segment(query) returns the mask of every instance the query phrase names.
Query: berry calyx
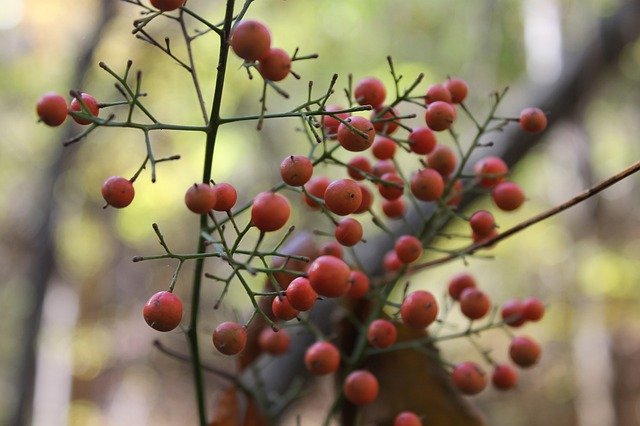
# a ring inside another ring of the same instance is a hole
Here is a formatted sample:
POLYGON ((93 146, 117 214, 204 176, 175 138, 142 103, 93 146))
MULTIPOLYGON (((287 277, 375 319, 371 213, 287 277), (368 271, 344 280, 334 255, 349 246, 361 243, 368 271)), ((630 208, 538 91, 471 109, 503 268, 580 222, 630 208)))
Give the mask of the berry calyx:
POLYGON ((219 352, 225 355, 234 355, 239 353, 246 347, 247 337, 246 327, 234 322, 223 322, 217 326, 213 332, 212 337, 213 344, 219 352))
POLYGON ((148 325, 154 329, 159 331, 166 332, 173 330, 180 324, 182 318, 183 310, 182 303, 179 297, 168 291, 160 291, 152 296, 143 307, 143 316, 148 325))
POLYGON ((215 189, 207 183, 196 183, 189 187, 185 194, 185 203, 189 210, 198 214, 206 214, 212 210, 216 204, 217 196, 215 189))
POLYGON ((117 176, 111 176, 103 184, 101 190, 102 195, 107 204, 116 208, 123 208, 129 205, 132 201, 135 195, 135 191, 132 182, 123 177, 117 176))
POLYGON ((288 200, 283 196, 277 193, 269 192, 262 192, 254 198, 251 210, 251 221, 260 231, 265 232, 275 231, 283 227, 288 220, 291 212, 291 208, 288 200))
POLYGON ((65 98, 58 94, 53 92, 47 92, 38 101, 36 105, 36 111, 40 120, 49 126, 55 127, 61 125, 65 120, 68 114, 67 105, 65 98))

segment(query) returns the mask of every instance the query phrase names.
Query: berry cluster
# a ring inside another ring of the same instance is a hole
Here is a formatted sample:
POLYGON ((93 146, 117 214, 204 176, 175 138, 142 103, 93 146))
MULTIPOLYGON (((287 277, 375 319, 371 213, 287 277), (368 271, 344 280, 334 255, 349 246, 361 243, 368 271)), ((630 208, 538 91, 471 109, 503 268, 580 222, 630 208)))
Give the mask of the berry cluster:
MULTIPOLYGON (((500 118, 495 113, 505 93, 496 93, 486 119, 478 120, 464 105, 470 89, 462 78, 449 78, 418 94, 422 74, 403 91, 391 59, 388 59, 395 95, 375 76, 347 84, 345 104, 332 103, 337 76, 323 95, 313 98, 311 83, 308 99, 302 106, 284 113, 266 114, 264 94, 259 116, 219 118, 221 89, 216 88, 211 122, 201 127, 160 123, 142 103, 141 73, 137 74, 135 88, 129 84, 130 61, 123 76, 100 64, 116 81, 124 100, 101 105, 90 95, 74 92, 69 107, 63 97, 48 92, 37 104, 38 117, 49 126, 61 125, 70 114, 77 123, 90 126, 75 142, 97 127, 129 127, 143 130, 146 143, 150 132, 162 129, 205 132, 208 140, 215 139, 218 126, 252 118, 260 123, 271 118, 294 117, 303 121, 309 154, 289 154, 279 163, 281 182, 270 188, 261 188, 248 203, 238 204, 238 193, 232 183, 212 181, 210 164, 205 163, 204 179, 187 187, 184 197, 186 209, 201 216, 200 245, 196 254, 178 254, 170 250, 157 224, 153 227, 166 253, 133 260, 174 259, 179 263, 168 289, 155 293, 143 307, 144 320, 154 329, 166 333, 182 324, 183 304, 173 290, 184 263, 192 260, 203 268, 205 260, 213 258, 231 267, 229 276, 208 272, 195 276, 191 309, 197 309, 202 277, 223 287, 215 307, 220 306, 231 284, 244 287, 253 313, 245 324, 226 320, 214 328, 210 339, 219 353, 230 356, 242 353, 254 338, 260 350, 274 357, 288 352, 293 344, 292 327, 302 327, 315 334, 318 339, 305 350, 304 363, 310 375, 341 373, 343 398, 355 406, 370 404, 378 398, 379 379, 364 366, 368 356, 408 347, 398 342, 398 327, 430 332, 410 343, 417 349, 456 337, 472 339, 485 329, 515 327, 541 318, 545 308, 537 298, 509 301, 502 306, 501 319, 476 325, 493 310, 489 296, 477 287, 474 277, 465 272, 450 279, 447 299, 439 302, 431 292, 419 288, 399 295, 400 283, 413 273, 428 266, 426 253, 438 253, 438 242, 450 220, 465 220, 471 227, 467 245, 488 246, 499 233, 493 214, 483 209, 466 216, 457 209, 464 197, 478 190, 491 196, 498 210, 514 211, 526 200, 522 188, 509 180, 509 169, 502 159, 489 154, 474 164, 471 176, 464 172, 472 152, 487 148, 481 137, 517 121, 526 132, 541 132, 546 126, 546 115, 537 108, 525 108, 518 118, 500 118), (349 308, 367 303, 371 316, 353 316, 361 332, 353 353, 344 353, 334 336, 321 333, 307 314, 318 304, 340 298, 349 308), (323 244, 300 253, 289 253, 281 247, 295 230, 287 226, 295 208, 317 216, 315 233, 323 244), (355 248, 366 246, 375 233, 386 234, 394 246, 377 265, 364 265, 355 248), (459 335, 442 334, 446 316, 455 302, 471 325, 459 335), (476 127, 476 135, 466 145, 454 129, 459 115, 465 115, 476 127), (395 231, 398 220, 406 221, 410 206, 420 216, 420 223, 413 230, 395 231), (117 122, 115 114, 100 119, 99 109, 108 106, 127 106, 127 120, 117 122), (267 279, 264 291, 253 291, 246 278, 260 274, 267 279), (132 123, 132 110, 139 109, 153 124, 132 123), (253 321, 263 324, 255 337, 248 330, 253 321), (279 235, 279 242, 271 247, 268 235, 279 235), (384 275, 369 273, 383 268, 384 275), (341 174, 337 179, 329 167, 341 174)), ((231 49, 246 69, 257 68, 265 84, 281 95, 284 91, 275 84, 290 75, 293 60, 313 58, 290 56, 282 49, 271 47, 271 33, 264 23, 243 18, 228 7, 223 26, 208 24, 213 33, 219 34, 222 54, 231 49)), ((135 194, 133 184, 147 164, 180 158, 154 159, 151 151, 132 179, 114 176, 103 182, 102 193, 107 205, 121 209, 131 204, 135 194)), ((486 386, 485 374, 478 364, 469 360, 455 365, 451 373, 452 383, 464 394, 476 394, 486 386)), ((539 361, 540 347, 531 338, 513 337, 508 354, 516 365, 527 368, 539 361)), ((164 12, 189 10, 183 0, 150 0, 156 12, 139 2, 147 16, 135 23, 138 32, 164 12)), ((494 369, 492 381, 499 390, 515 387, 517 372, 508 364, 499 364, 479 350, 494 369)), ((420 425, 422 413, 404 411, 396 415, 395 425, 420 425)), ((184 24, 186 13, 172 18, 184 24)), ((216 72, 225 73, 225 63, 216 72)), ((196 90, 201 90, 193 73, 196 90)), ((187 335, 197 340, 196 332, 187 335)))

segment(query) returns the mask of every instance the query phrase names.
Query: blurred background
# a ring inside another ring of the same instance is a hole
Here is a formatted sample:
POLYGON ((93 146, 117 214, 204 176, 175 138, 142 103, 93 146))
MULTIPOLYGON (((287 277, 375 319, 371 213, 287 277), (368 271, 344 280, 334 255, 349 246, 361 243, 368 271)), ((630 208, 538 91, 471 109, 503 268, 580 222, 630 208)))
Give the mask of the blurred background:
MULTIPOLYGON (((141 318, 141 308, 151 294, 167 288, 175 263, 162 261, 132 264, 132 256, 161 253, 150 224, 157 221, 170 247, 181 253, 195 249, 198 221, 183 208, 184 188, 200 179, 203 144, 199 134, 153 133, 151 142, 157 157, 180 154, 181 160, 159 164, 154 185, 147 170, 138 178, 134 203, 124 210, 102 209, 101 183, 111 175, 132 176, 147 154, 141 133, 129 130, 100 129, 75 145, 62 149, 62 140, 83 130, 70 120, 56 130, 36 123, 35 102, 47 90, 67 94, 70 88, 89 92, 102 101, 120 99, 111 79, 97 64, 102 60, 121 74, 128 58, 143 74, 144 101, 161 121, 200 125, 201 117, 188 75, 158 50, 131 35, 132 21, 139 17, 139 8, 116 0, 72 2, 61 0, 0 0, 0 313, 0 424, 62 425, 172 425, 197 423, 189 366, 164 356, 151 345, 158 336, 141 318)), ((294 63, 302 81, 289 78, 281 86, 293 96, 287 101, 270 92, 268 103, 271 112, 289 109, 305 100, 308 80, 323 94, 333 73, 339 74, 338 88, 344 88, 350 72, 356 79, 373 74, 390 84, 386 55, 391 55, 406 84, 424 72, 423 89, 452 75, 467 79, 471 91, 469 105, 473 110, 486 112, 491 91, 512 87, 499 113, 515 117, 524 106, 546 105, 550 98, 563 107, 551 112, 552 128, 534 145, 524 147, 511 176, 526 190, 528 202, 514 214, 497 213, 497 220, 504 229, 564 200, 640 159, 640 43, 635 39, 640 25, 637 0, 631 9, 616 0, 545 0, 407 1, 262 0, 254 2, 247 16, 262 20, 271 28, 273 44, 291 52, 299 45, 302 54, 319 53, 319 60, 294 63), (588 80, 572 86, 567 81, 577 76, 588 80)), ((513 297, 539 296, 548 307, 544 321, 517 331, 538 338, 544 347, 540 366, 522 373, 518 389, 502 394, 490 388, 473 400, 492 425, 640 425, 640 222, 638 177, 631 177, 579 206, 507 240, 491 252, 495 260, 471 259, 468 268, 497 305, 513 297)), ((259 133, 252 122, 224 127, 215 155, 214 180, 232 182, 245 202, 259 190, 256 183, 275 181, 282 156, 306 152, 308 146, 295 121, 273 120, 259 133)), ((261 82, 247 79, 239 59, 231 56, 223 109, 226 115, 258 113, 261 82)), ((208 107, 216 63, 216 38, 204 35, 194 46, 208 107)), ((221 317, 246 317, 246 300, 233 288, 228 302, 219 314, 206 305, 200 330, 206 347, 209 333, 221 317)), ((460 261, 421 274, 424 286, 441 295, 450 276, 464 267, 460 261)), ((148 27, 152 35, 171 37, 177 53, 182 54, 178 25, 160 18, 148 27)), ((223 15, 223 1, 189 0, 189 6, 217 23, 223 15)), ((508 341, 502 333, 488 334, 483 340, 497 360, 505 360, 508 341)), ((462 361, 468 348, 463 341, 442 345, 448 360, 462 361)), ((188 300, 191 270, 184 268, 175 291, 188 300)), ((184 337, 178 331, 160 337, 167 346, 184 350, 184 337)), ((207 362, 232 365, 208 349, 202 349, 207 362)), ((295 220, 302 225, 315 221, 302 211, 295 220)), ((493 209, 486 196, 471 207, 493 209)), ((206 288, 205 300, 215 300, 216 289, 206 288)), ((340 89, 333 99, 344 104, 340 89)), ((208 378, 212 390, 217 379, 208 378)))

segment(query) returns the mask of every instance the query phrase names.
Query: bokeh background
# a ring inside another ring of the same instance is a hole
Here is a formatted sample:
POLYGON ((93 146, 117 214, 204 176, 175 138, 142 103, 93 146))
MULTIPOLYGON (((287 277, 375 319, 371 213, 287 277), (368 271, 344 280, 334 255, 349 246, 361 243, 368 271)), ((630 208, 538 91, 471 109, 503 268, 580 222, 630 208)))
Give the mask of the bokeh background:
MULTIPOLYGON (((33 395, 32 425, 196 424, 189 367, 154 350, 151 342, 159 336, 143 322, 139 311, 150 294, 166 288, 175 265, 164 261, 132 264, 132 256, 161 252, 150 224, 157 221, 172 249, 187 252, 195 247, 198 221, 182 206, 183 189, 200 178, 203 142, 197 134, 154 133, 152 143, 157 157, 181 154, 181 160, 158 164, 158 182, 151 184, 149 171, 144 171, 136 184, 136 200, 127 210, 103 209, 99 188, 106 176, 132 176, 147 153, 140 132, 102 128, 78 144, 62 149, 63 138, 82 130, 70 121, 57 130, 36 123, 35 102, 43 92, 82 89, 105 101, 119 98, 112 81, 97 65, 102 60, 121 73, 128 58, 144 73, 145 103, 165 122, 200 124, 201 119, 188 75, 160 52, 130 34, 139 9, 121 1, 0 0, 0 313, 0 424, 20 424, 16 413, 29 412, 28 395, 33 395), (104 24, 96 43, 93 33, 104 24)), ((638 178, 631 177, 583 204, 511 238, 492 250, 493 260, 471 259, 468 267, 497 305, 512 297, 538 296, 549 306, 544 321, 521 330, 543 342, 544 354, 539 367, 522 372, 518 389, 504 394, 490 389, 473 400, 492 425, 640 425, 640 223, 638 178)), ((300 45, 302 53, 319 53, 319 60, 294 64, 302 80, 288 79, 282 86, 293 95, 291 101, 269 94, 269 111, 284 110, 304 101, 309 79, 322 92, 334 72, 340 75, 338 86, 344 88, 349 72, 356 78, 375 75, 390 83, 386 55, 390 55, 407 81, 424 72, 423 88, 454 74, 470 82, 470 107, 486 112, 490 92, 510 85, 511 91, 500 111, 511 116, 551 95, 581 57, 598 47, 598 36, 609 34, 601 24, 624 15, 632 33, 640 23, 615 0, 494 0, 458 1, 258 0, 247 15, 265 21, 272 30, 274 44, 290 51, 300 45)), ((496 214, 504 229, 560 202, 640 158, 640 42, 614 39, 620 49, 592 59, 601 62, 584 93, 577 93, 569 111, 554 111, 554 125, 513 170, 512 177, 524 187, 529 201, 514 214, 496 214)), ((297 121, 274 120, 258 133, 253 122, 225 127, 215 153, 214 179, 233 183, 245 201, 277 176, 279 160, 286 154, 307 152, 297 121)), ((261 86, 257 78, 249 82, 236 57, 231 58, 223 108, 226 114, 248 114, 258 112, 261 86)), ((215 36, 204 36, 194 46, 205 94, 211 93, 217 51, 215 36)), ((205 337, 222 317, 246 318, 246 300, 234 289, 221 313, 205 308, 201 330, 205 337)), ((420 274, 420 284, 441 295, 449 276, 465 267, 461 261, 420 274)), ((189 0, 189 5, 215 22, 222 16, 223 1, 189 0)), ((161 38, 166 33, 180 54, 178 27, 167 20, 157 20, 148 30, 161 38)), ((506 335, 495 332, 482 340, 498 360, 506 359, 506 335)), ((463 341, 442 346, 452 361, 462 360, 469 348, 463 341)), ((191 270, 186 267, 175 290, 187 299, 191 270)), ((161 337, 168 346, 183 349, 183 337, 177 332, 161 337)), ((219 365, 232 365, 206 348, 206 360, 219 365)), ((297 223, 312 224, 315 219, 301 211, 297 223)), ((484 197, 471 208, 493 208, 484 197)), ((217 290, 208 288, 205 293, 213 301, 217 290)))

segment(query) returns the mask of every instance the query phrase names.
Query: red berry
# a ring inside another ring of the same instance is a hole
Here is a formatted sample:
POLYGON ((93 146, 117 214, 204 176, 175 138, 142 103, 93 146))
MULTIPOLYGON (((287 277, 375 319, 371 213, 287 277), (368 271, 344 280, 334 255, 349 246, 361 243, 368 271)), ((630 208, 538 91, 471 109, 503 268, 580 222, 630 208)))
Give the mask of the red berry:
POLYGON ((449 91, 451 95, 451 103, 462 103, 466 97, 468 92, 468 86, 466 82, 462 79, 458 78, 450 78, 445 82, 445 86, 449 91))
POLYGON ((433 294, 427 291, 417 290, 407 295, 401 306, 400 311, 402 320, 409 328, 421 329, 426 327, 433 323, 437 317, 438 311, 438 304, 433 294))
POLYGON ((406 210, 406 204, 403 198, 398 198, 394 200, 390 200, 384 199, 382 203, 382 209, 385 215, 390 218, 393 219, 401 218, 404 214, 406 210))
POLYGON ((480 237, 485 237, 491 234, 495 229, 495 221, 493 215, 489 212, 485 210, 478 210, 472 214, 469 220, 470 225, 473 233, 477 234, 480 237))
POLYGON ((277 230, 283 227, 289 219, 291 208, 287 199, 283 196, 279 194, 271 192, 262 192, 254 198, 251 210, 251 221, 261 232, 268 232, 277 230))
POLYGON ((395 344, 397 337, 397 331, 395 325, 390 321, 383 319, 377 319, 370 323, 367 332, 367 339, 372 346, 376 348, 385 348, 395 344))
POLYGON ((519 336, 512 339, 509 349, 509 355, 513 362, 517 365, 524 368, 529 367, 537 363, 540 357, 541 349, 538 343, 529 337, 523 336, 519 336))
POLYGON ((313 165, 307 156, 300 155, 290 155, 283 160, 280 165, 280 175, 285 183, 292 186, 302 186, 308 182, 312 176, 313 172, 313 165))
POLYGON ((425 96, 425 104, 429 105, 430 104, 437 101, 441 101, 447 103, 452 103, 452 96, 450 92, 447 87, 443 84, 435 84, 430 86, 425 96))
POLYGON ((217 183, 213 188, 216 194, 216 201, 213 210, 218 211, 230 211, 235 204, 237 200, 237 192, 231 184, 227 183, 217 183))
MULTIPOLYGON (((474 244, 481 243, 483 243, 499 235, 497 230, 493 229, 486 235, 481 235, 474 232, 472 232, 472 240, 474 244)), ((494 246, 495 242, 493 243, 483 247, 485 248, 490 248, 494 246)))
POLYGON ((373 175, 377 177, 380 177, 387 173, 396 173, 397 170, 392 160, 380 160, 374 164, 372 171, 373 175))
MULTIPOLYGON (((315 176, 310 179, 304 186, 305 191, 312 196, 317 198, 324 199, 324 195, 327 188, 331 182, 327 177, 321 176, 315 176)), ((304 202, 310 207, 315 208, 319 208, 319 203, 304 193, 303 198, 304 202)))
POLYGON ((132 182, 122 177, 116 176, 112 176, 105 181, 102 186, 101 191, 103 197, 107 203, 109 205, 116 208, 123 208, 129 205, 134 198, 135 192, 132 182))
POLYGON ((333 182, 326 188, 324 196, 325 204, 328 210, 338 215, 344 216, 356 212, 362 201, 362 192, 359 185, 354 180, 348 179, 340 179, 333 182))
POLYGON ((456 179, 451 188, 449 194, 447 201, 446 201, 448 206, 457 207, 462 200, 464 191, 464 187, 462 182, 460 179, 456 179))
POLYGON ((444 181, 441 174, 433 168, 427 168, 418 171, 413 174, 410 181, 410 186, 412 194, 419 200, 426 201, 434 201, 439 199, 444 193, 444 181))
POLYGON ((512 327, 519 327, 525 323, 526 319, 524 316, 524 307, 521 301, 516 299, 512 299, 503 303, 501 310, 501 316, 504 323, 512 327))
POLYGON ((329 241, 322 244, 319 248, 319 255, 323 255, 332 256, 342 260, 344 254, 344 250, 342 246, 336 241, 329 241))
POLYGON ((230 42, 232 50, 241 58, 250 61, 255 61, 260 60, 266 56, 270 51, 271 37, 269 30, 263 23, 255 20, 243 20, 237 24, 233 30, 230 42))
POLYGON ((374 77, 368 77, 359 81, 356 85, 354 92, 354 96, 357 103, 361 105, 370 105, 374 108, 379 107, 384 102, 386 95, 386 91, 382 82, 378 79, 374 77))
POLYGON ((436 101, 429 104, 425 114, 425 122, 429 128, 435 131, 441 131, 449 129, 455 120, 456 116, 456 112, 454 106, 446 102, 440 101, 436 101))
POLYGON ((65 120, 68 114, 67 105, 65 98, 58 94, 53 92, 47 92, 38 101, 36 107, 36 111, 41 121, 48 125, 53 127, 61 125, 65 120))
POLYGON ((382 180, 378 184, 378 190, 381 196, 386 199, 391 200, 399 198, 403 195, 404 191, 404 181, 396 172, 390 172, 386 173, 379 178, 382 180))
POLYGON ((508 364, 499 364, 494 367, 492 378, 492 382, 494 387, 500 390, 507 390, 515 387, 518 378, 518 374, 517 370, 508 364))
POLYGON ((324 375, 332 373, 338 369, 340 362, 340 354, 335 345, 325 341, 318 341, 312 345, 306 350, 304 360, 306 368, 311 374, 318 375, 324 375))
POLYGON ((377 159, 382 160, 392 159, 395 155, 396 151, 396 144, 393 140, 383 136, 376 136, 372 145, 372 153, 377 159))
POLYGON ((542 131, 546 128, 547 124, 547 118, 545 114, 541 109, 533 107, 529 107, 524 109, 521 113, 519 119, 519 123, 522 129, 527 132, 533 133, 537 133, 542 131))
POLYGON ((185 203, 189 210, 198 214, 206 214, 212 210, 216 204, 217 200, 217 195, 215 189, 211 187, 208 183, 198 183, 190 186, 185 194, 185 203))
POLYGON ((492 197, 497 207, 504 211, 511 211, 515 210, 521 206, 525 200, 525 196, 520 186, 512 182, 502 182, 495 186, 492 191, 492 197))
POLYGON ((176 328, 181 322, 183 312, 182 303, 179 297, 168 291, 160 291, 152 296, 147 302, 143 309, 143 316, 148 325, 158 331, 167 332, 176 328))
POLYGON ((468 361, 459 364, 453 369, 452 378, 453 382, 456 388, 466 395, 474 395, 480 392, 485 388, 487 383, 485 373, 478 364, 468 361))
POLYGON ((350 268, 344 261, 336 257, 323 255, 314 260, 311 264, 307 273, 310 283, 313 288, 319 295, 327 297, 338 297, 345 293, 349 288, 350 268))
MULTIPOLYGON (((321 119, 321 123, 324 127, 327 134, 331 136, 336 134, 341 123, 341 121, 329 115, 323 115, 321 119)), ((339 111, 344 109, 341 105, 327 105, 324 111, 331 112, 339 111)), ((347 112, 344 113, 336 114, 336 116, 343 120, 345 120, 350 117, 351 114, 347 112)))
POLYGON ((275 82, 280 81, 287 77, 291 70, 291 59, 288 53, 284 50, 280 48, 271 48, 265 57, 260 58, 257 68, 261 75, 267 80, 273 81, 275 82))
POLYGON ((385 270, 389 272, 394 272, 400 270, 404 265, 400 260, 396 254, 395 250, 390 250, 392 251, 387 252, 383 258, 383 265, 385 270))
POLYGON ((455 171, 457 164, 457 158, 453 149, 446 145, 438 144, 434 149, 427 157, 427 162, 428 166, 436 170, 444 177, 448 176, 455 171))
POLYGON ((175 10, 184 5, 185 0, 151 0, 151 5, 159 10, 164 11, 162 12, 175 10))
POLYGON ((355 405, 363 405, 371 403, 377 398, 379 390, 379 385, 378 381, 374 375, 368 371, 364 370, 355 370, 347 376, 343 385, 343 391, 346 399, 355 405))
POLYGON ((422 127, 414 129, 409 135, 408 139, 410 143, 410 147, 411 151, 417 154, 424 155, 429 154, 435 147, 437 143, 435 135, 432 130, 427 127, 422 127))
POLYGON ((299 311, 293 307, 291 305, 287 297, 285 296, 278 296, 273 299, 272 304, 272 311, 275 317, 276 318, 283 321, 287 321, 297 317, 299 313, 299 311))
POLYGON ((502 159, 496 156, 486 156, 474 164, 474 172, 479 180, 478 183, 482 186, 488 188, 492 188, 499 183, 505 180, 509 171, 508 167, 502 159))
POLYGON ((349 175, 352 179, 360 181, 365 179, 366 175, 361 172, 372 174, 372 167, 370 161, 366 157, 360 156, 354 156, 347 164, 347 171, 349 175))
MULTIPOLYGON (((98 116, 99 112, 99 104, 97 100, 92 96, 86 93, 81 93, 80 96, 88 111, 94 117, 98 116)), ((70 110, 76 112, 83 111, 82 107, 80 103, 77 98, 72 98, 70 105, 70 110)), ((85 125, 92 123, 90 120, 83 118, 72 116, 72 117, 78 124, 85 125)))
POLYGON ((345 122, 349 123, 349 127, 343 123, 340 123, 337 133, 337 138, 342 147, 349 151, 356 152, 363 151, 369 148, 373 143, 375 136, 375 130, 372 123, 368 119, 358 116, 353 116, 346 119, 345 122), (355 132, 353 129, 357 129, 360 133, 355 132))
POLYGON ((361 298, 366 295, 369 290, 370 286, 370 281, 368 276, 364 273, 360 271, 351 271, 349 279, 350 286, 346 294, 349 299, 354 300, 361 298))
POLYGON ((311 285, 309 279, 302 277, 296 277, 289 285, 286 290, 286 296, 291 306, 298 311, 307 311, 311 309, 316 302, 318 295, 311 285))
POLYGON ((489 312, 491 305, 489 297, 482 291, 474 287, 468 288, 461 292, 459 302, 462 313, 468 318, 474 320, 484 317, 489 312))
POLYGON ((529 297, 522 302, 523 306, 523 316, 526 320, 531 321, 539 321, 543 316, 545 311, 545 307, 541 300, 535 297, 529 297))
POLYGON ((422 421, 418 415, 410 411, 403 411, 395 417, 393 426, 422 426, 422 421))
POLYGON ((362 239, 363 231, 362 225, 356 219, 350 218, 345 218, 340 221, 336 227, 335 232, 335 237, 338 242, 343 245, 349 247, 354 245, 358 243, 362 239))
POLYGON ((414 236, 410 235, 403 235, 396 240, 394 248, 397 256, 400 261, 406 264, 414 261, 418 259, 422 255, 423 251, 423 247, 422 243, 419 239, 414 236))
POLYGON ((367 212, 371 207, 373 203, 373 195, 369 189, 369 188, 362 184, 358 184, 361 190, 362 194, 362 200, 359 207, 353 212, 356 214, 367 212))
POLYGON ((265 327, 261 332, 258 339, 258 342, 260 349, 272 355, 280 355, 288 351, 291 343, 291 339, 287 330, 282 329, 275 331, 269 327, 265 327))
POLYGON ((474 277, 469 273, 465 272, 461 272, 453 276, 450 280, 448 286, 448 292, 451 297, 455 300, 459 300, 462 292, 468 288, 472 288, 476 287, 476 282, 474 277))
POLYGON ((247 334, 246 329, 244 326, 234 322, 223 322, 217 326, 213 332, 212 337, 213 343, 218 351, 225 355, 234 355, 240 353, 245 348, 247 340, 247 334))
POLYGON ((381 106, 372 111, 371 117, 371 121, 374 126, 375 131, 386 135, 390 135, 396 131, 398 127, 398 115, 397 111, 393 108, 381 106))

